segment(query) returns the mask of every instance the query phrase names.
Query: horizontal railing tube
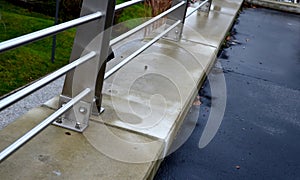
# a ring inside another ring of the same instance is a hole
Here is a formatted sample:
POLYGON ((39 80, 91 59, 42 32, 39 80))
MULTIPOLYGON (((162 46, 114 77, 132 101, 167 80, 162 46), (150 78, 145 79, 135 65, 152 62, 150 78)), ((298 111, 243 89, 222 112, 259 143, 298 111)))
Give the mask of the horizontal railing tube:
POLYGON ((186 18, 193 14, 193 13, 199 9, 203 6, 208 2, 210 1, 208 0, 206 0, 201 3, 196 7, 194 8, 196 9, 194 9, 185 16, 186 18))
POLYGON ((43 87, 49 83, 60 77, 65 74, 69 71, 86 62, 94 57, 95 57, 96 53, 95 52, 91 52, 86 55, 73 62, 54 72, 38 81, 11 95, 5 98, 0 101, 0 111, 11 105, 21 99, 33 92, 43 87))
POLYGON ((121 4, 115 6, 115 11, 118 11, 130 6, 131 6, 138 3, 144 2, 144 0, 130 0, 132 1, 128 1, 121 4))
POLYGON ((25 35, 0 43, 0 53, 32 42, 58 33, 65 30, 72 28, 91 21, 101 18, 104 14, 101 12, 97 12, 92 14, 81 17, 77 19, 73 20, 57 25, 41 30, 25 35))
POLYGON ((143 52, 165 35, 181 23, 181 21, 179 20, 167 29, 161 33, 153 39, 136 51, 129 56, 121 62, 105 73, 104 79, 106 79, 108 78, 117 71, 128 63, 134 58, 143 52))
POLYGON ((183 1, 177 4, 177 5, 158 15, 146 22, 127 32, 110 41, 110 45, 112 46, 121 41, 137 32, 153 23, 158 20, 174 11, 184 5, 186 3, 183 1))
POLYGON ((0 153, 0 162, 1 162, 10 155, 22 146, 32 138, 40 132, 45 128, 50 125, 53 121, 63 114, 77 103, 84 97, 92 91, 88 88, 87 88, 59 109, 43 121, 28 132, 12 144, 5 149, 0 153))

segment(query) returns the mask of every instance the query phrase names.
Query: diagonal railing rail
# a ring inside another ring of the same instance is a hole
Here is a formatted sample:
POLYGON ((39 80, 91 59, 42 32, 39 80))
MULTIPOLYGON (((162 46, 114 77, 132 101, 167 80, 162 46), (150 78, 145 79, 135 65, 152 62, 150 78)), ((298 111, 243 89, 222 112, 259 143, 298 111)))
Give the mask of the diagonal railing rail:
MULTIPOLYGON (((38 40, 58 33, 77 26, 77 32, 69 65, 67 65, 23 89, 5 98, 0 101, 0 111, 6 108, 35 91, 41 88, 67 73, 65 82, 65 86, 70 86, 73 94, 66 94, 61 97, 61 107, 51 115, 12 144, 0 152, 0 163, 45 128, 54 122, 60 126, 81 132, 88 126, 88 120, 93 106, 95 102, 95 90, 96 83, 101 83, 113 74, 160 39, 164 37, 174 29, 180 27, 179 36, 182 32, 182 26, 184 19, 205 5, 210 4, 212 0, 206 0, 201 3, 190 13, 186 15, 186 10, 188 6, 187 0, 173 0, 171 8, 146 22, 112 40, 109 39, 110 35, 109 28, 112 24, 114 12, 138 3, 144 2, 141 0, 132 0, 122 4, 115 6, 114 1, 106 0, 85 0, 82 6, 81 17, 77 19, 19 37, 0 43, 0 53, 38 40), (153 23, 165 16, 175 22, 167 27, 164 31, 155 37, 139 49, 130 55, 114 67, 101 75, 101 69, 105 70, 105 66, 109 50, 109 45, 111 46, 121 41, 153 23), (80 41, 86 41, 86 46, 96 38, 99 42, 98 48, 86 48, 91 50, 87 52, 84 46, 83 49, 78 48, 76 43, 85 44, 80 41), (72 77, 72 81, 77 80, 75 76, 85 76, 87 83, 83 83, 84 87, 80 83, 80 89, 76 83, 72 84, 68 76, 72 77), (73 116, 75 111, 83 114, 80 119, 84 119, 84 121, 77 119, 73 116), (82 37, 83 34, 91 31, 90 35, 82 37), (80 68, 88 69, 91 72, 81 71, 80 68), (80 69, 75 72, 74 69, 80 69), (87 75, 84 73, 93 73, 87 75), (78 104, 80 108, 76 108, 78 104)), ((173 39, 178 41, 178 36, 173 39)))

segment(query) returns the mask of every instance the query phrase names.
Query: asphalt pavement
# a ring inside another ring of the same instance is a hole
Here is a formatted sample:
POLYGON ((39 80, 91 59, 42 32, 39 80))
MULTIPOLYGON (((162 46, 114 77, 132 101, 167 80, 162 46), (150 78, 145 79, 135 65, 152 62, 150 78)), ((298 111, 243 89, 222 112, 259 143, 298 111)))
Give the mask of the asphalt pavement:
MULTIPOLYGON (((208 119, 211 107, 211 100, 218 97, 211 97, 210 82, 206 80, 199 93, 201 103, 198 121, 192 134, 183 146, 166 158, 162 163, 155 178, 156 180, 181 179, 282 179, 300 179, 300 120, 299 116, 300 108, 300 19, 299 15, 261 8, 244 8, 238 18, 228 39, 228 46, 220 52, 217 61, 223 67, 217 66, 213 67, 211 74, 223 71, 225 76, 227 89, 227 102, 225 114, 220 127, 214 139, 205 148, 199 149, 198 144, 208 119)), ((192 107, 192 111, 198 108, 192 107)))

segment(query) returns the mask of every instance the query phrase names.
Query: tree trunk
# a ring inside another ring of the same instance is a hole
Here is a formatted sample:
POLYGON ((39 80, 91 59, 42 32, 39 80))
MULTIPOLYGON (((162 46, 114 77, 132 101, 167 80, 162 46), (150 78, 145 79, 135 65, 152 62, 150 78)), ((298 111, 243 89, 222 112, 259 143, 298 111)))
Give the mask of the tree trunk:
POLYGON ((145 3, 147 7, 148 5, 151 9, 151 16, 153 17, 161 13, 162 12, 163 12, 171 7, 172 0, 146 0, 145 3))

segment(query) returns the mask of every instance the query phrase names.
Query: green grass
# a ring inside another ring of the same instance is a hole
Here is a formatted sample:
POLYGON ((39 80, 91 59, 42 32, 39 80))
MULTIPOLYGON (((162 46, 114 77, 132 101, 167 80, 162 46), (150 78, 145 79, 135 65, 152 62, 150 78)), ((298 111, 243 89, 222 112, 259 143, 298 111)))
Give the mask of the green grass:
MULTIPOLYGON (((51 59, 52 39, 51 37, 5 52, 0 54, 0 78, 1 82, 0 87, 0 96, 1 96, 15 89, 25 85, 50 73, 68 63, 75 33, 74 29, 70 30, 57 35, 57 45, 55 62, 52 64, 51 59)), ((31 12, 13 5, 3 0, 0 0, 0 42, 26 34, 48 27, 53 25, 55 19, 38 13, 31 12)))

